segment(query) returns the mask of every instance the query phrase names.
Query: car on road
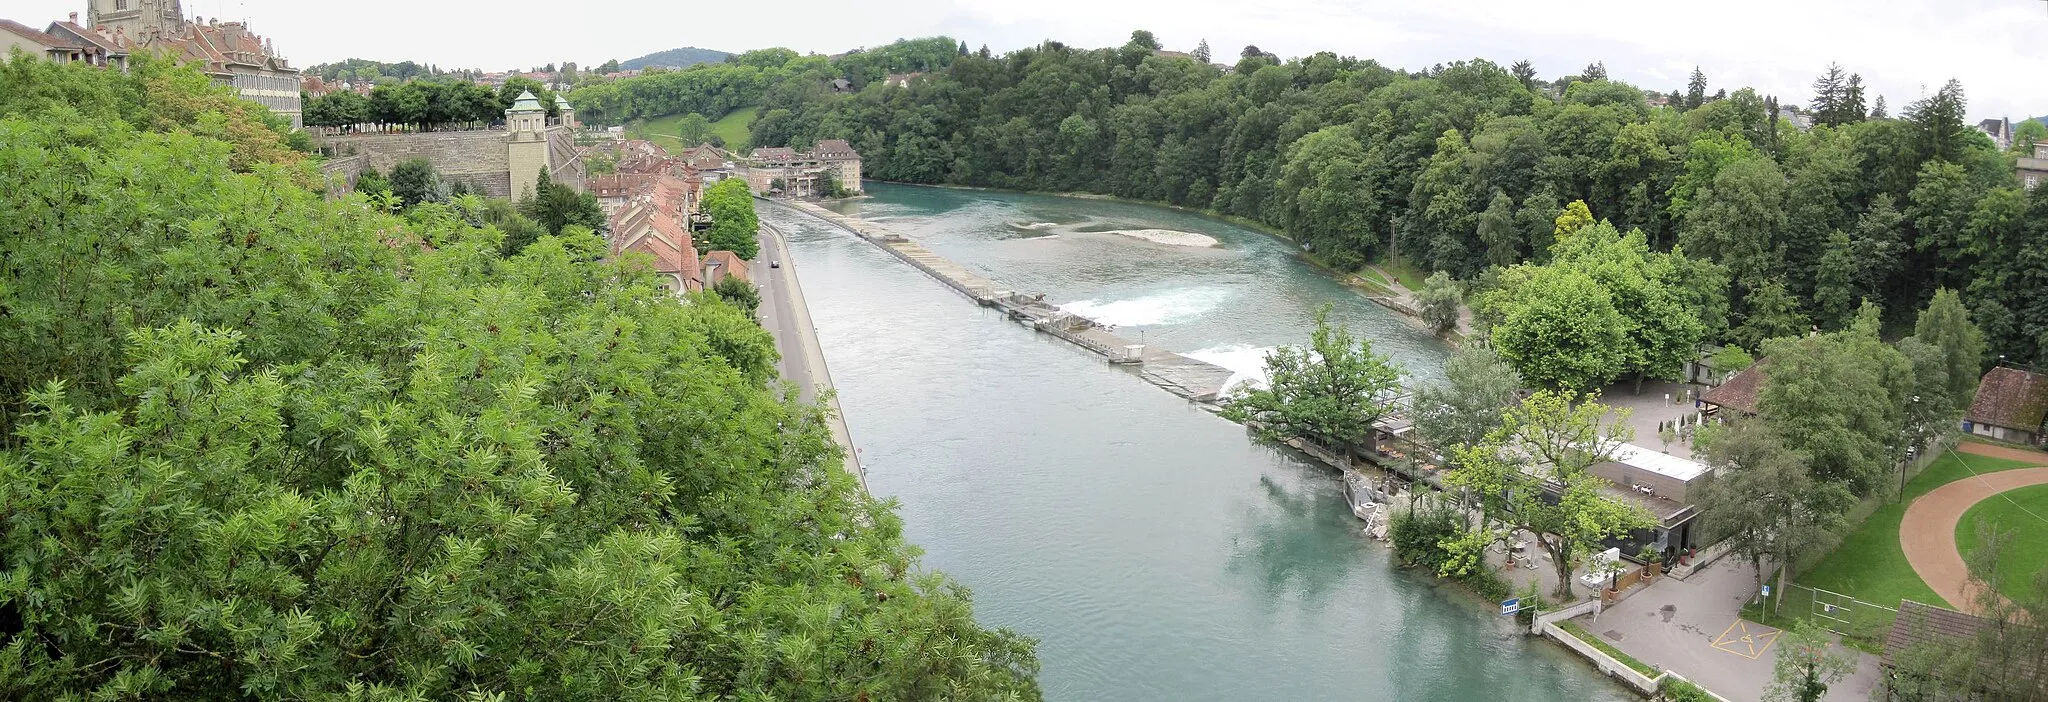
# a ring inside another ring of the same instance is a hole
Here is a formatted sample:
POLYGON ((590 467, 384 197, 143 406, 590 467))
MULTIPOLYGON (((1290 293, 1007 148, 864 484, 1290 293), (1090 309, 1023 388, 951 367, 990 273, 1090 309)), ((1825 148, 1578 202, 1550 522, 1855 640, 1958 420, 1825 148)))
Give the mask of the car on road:
POLYGON ((780 268, 780 264, 779 261, 770 261, 770 268, 780 268))

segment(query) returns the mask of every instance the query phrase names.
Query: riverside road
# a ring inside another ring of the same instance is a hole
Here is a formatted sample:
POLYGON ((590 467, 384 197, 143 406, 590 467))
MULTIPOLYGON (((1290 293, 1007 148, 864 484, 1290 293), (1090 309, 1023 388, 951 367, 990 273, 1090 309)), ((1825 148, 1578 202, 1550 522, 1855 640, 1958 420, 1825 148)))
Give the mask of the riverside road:
MULTIPOLYGON (((784 239, 778 230, 765 224, 757 232, 760 251, 752 271, 762 298, 757 313, 762 325, 773 337, 779 356, 777 367, 781 377, 797 389, 799 401, 805 404, 816 404, 821 389, 829 391, 833 386, 797 276, 784 239)), ((826 406, 829 413, 827 424, 835 440, 846 452, 846 468, 866 487, 865 475, 835 396, 826 406)))

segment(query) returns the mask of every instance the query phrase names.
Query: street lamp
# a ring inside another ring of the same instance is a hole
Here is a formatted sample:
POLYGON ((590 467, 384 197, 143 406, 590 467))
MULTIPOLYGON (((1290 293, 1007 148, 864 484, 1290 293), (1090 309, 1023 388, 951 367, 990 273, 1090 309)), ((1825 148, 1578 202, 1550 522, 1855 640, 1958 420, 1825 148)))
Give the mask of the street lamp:
POLYGON ((1906 487, 1906 468, 1915 455, 1920 442, 1920 436, 1925 428, 1919 426, 1920 422, 1917 406, 1921 399, 1917 394, 1910 398, 1909 412, 1908 443, 1906 454, 1899 464, 1899 486, 1897 501, 1903 502, 1904 491, 1906 487))

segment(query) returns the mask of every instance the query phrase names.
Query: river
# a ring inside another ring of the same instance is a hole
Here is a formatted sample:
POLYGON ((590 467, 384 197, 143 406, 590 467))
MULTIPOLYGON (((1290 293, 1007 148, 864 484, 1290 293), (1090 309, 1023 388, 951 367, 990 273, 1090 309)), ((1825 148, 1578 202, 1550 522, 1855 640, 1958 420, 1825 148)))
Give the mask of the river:
MULTIPOLYGON (((1523 636, 1467 593, 1392 566, 1390 550, 1366 538, 1343 505, 1333 470, 1251 444, 1243 430, 1075 347, 1010 323, 867 243, 786 208, 764 207, 762 216, 785 230, 843 409, 877 497, 897 499, 907 538, 925 549, 924 565, 947 573, 973 591, 978 619, 1038 638, 1045 694, 1051 700, 1633 700, 1561 649, 1523 636)), ((1321 304, 1423 380, 1436 377, 1446 351, 1425 334, 1294 259, 1285 241, 1171 209, 1106 201, 874 184, 869 198, 835 205, 907 236, 992 280, 1120 325, 1120 333, 1253 373, 1260 348, 1304 341, 1321 304), (1178 247, 1100 231, 1164 228, 1218 239, 1218 248, 1178 247)))

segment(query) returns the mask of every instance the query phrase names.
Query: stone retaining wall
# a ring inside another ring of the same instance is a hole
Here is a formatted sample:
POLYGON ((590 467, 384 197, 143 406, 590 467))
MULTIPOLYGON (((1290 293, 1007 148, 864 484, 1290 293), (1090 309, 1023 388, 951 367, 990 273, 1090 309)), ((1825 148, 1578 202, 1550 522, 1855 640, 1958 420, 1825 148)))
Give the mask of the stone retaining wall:
POLYGON ((444 180, 464 183, 484 194, 496 197, 509 197, 511 193, 506 132, 493 131, 433 132, 402 134, 357 134, 322 138, 322 142, 343 158, 357 154, 367 158, 367 167, 386 173, 401 162, 422 157, 433 164, 444 180))

